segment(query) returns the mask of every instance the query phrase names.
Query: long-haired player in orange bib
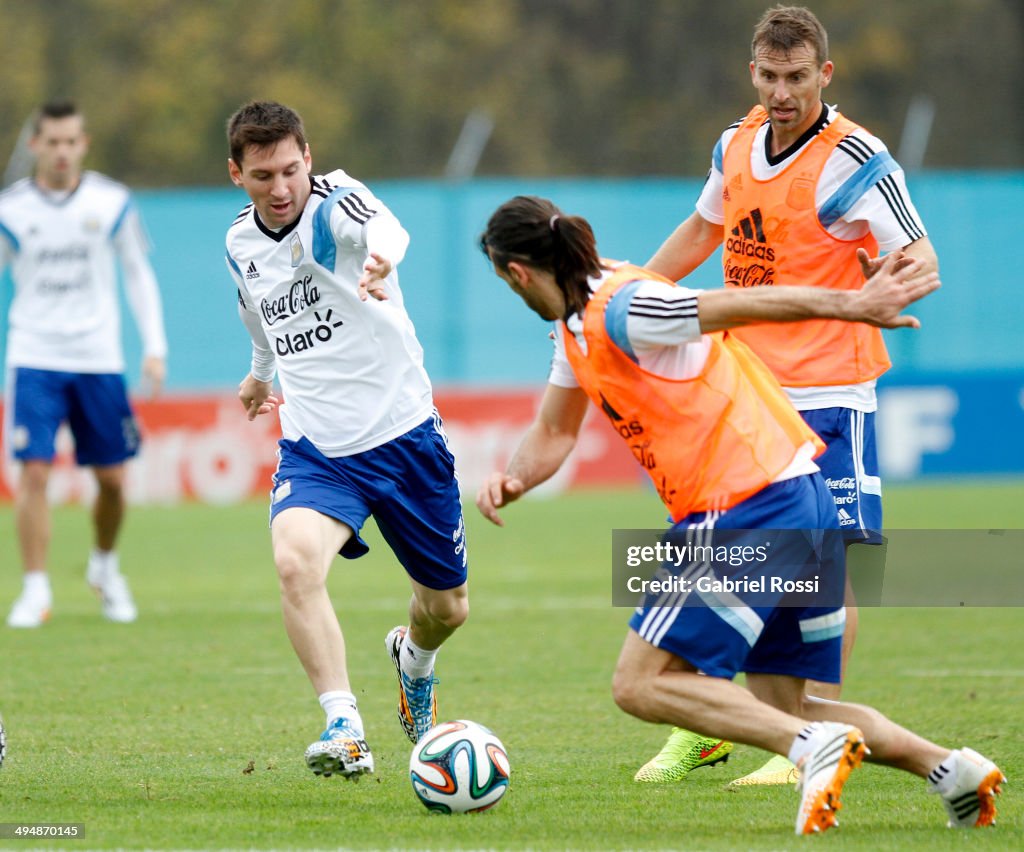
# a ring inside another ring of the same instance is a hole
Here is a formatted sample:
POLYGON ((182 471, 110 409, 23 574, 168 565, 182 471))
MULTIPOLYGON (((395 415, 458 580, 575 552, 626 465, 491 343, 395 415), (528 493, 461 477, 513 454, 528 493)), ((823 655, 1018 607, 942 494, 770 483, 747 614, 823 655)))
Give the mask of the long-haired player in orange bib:
POLYGON ((860 254, 871 275, 862 289, 840 291, 809 287, 763 288, 755 292, 687 290, 642 268, 600 259, 590 225, 581 217, 563 215, 549 200, 519 196, 505 203, 492 216, 480 241, 497 274, 538 316, 556 323, 554 360, 540 411, 504 471, 493 472, 478 491, 477 506, 493 523, 503 523, 498 510, 554 474, 573 448, 589 400, 610 419, 650 477, 675 524, 665 539, 683 547, 696 540, 753 546, 761 537, 781 546, 783 554, 766 547, 760 577, 788 577, 795 566, 834 583, 834 598, 813 594, 797 602, 774 598, 735 575, 733 590, 705 586, 724 577, 715 559, 699 558, 659 568, 662 586, 650 589, 632 617, 612 685, 618 706, 639 718, 753 745, 789 758, 802 769, 797 833, 820 831, 834 825, 842 786, 864 757, 926 777, 957 825, 989 824, 994 818, 994 796, 1003 777, 996 765, 969 749, 951 750, 920 738, 867 707, 811 698, 805 691, 806 679, 838 680, 842 637, 844 554, 834 503, 813 459, 824 446, 787 400, 775 378, 730 329, 757 323, 827 318, 889 327, 918 325, 900 310, 938 287, 937 273, 921 274, 921 263, 895 254, 876 264, 860 254), (805 541, 802 566, 793 562, 794 542, 805 541), (739 671, 746 672, 746 689, 731 681, 739 671))

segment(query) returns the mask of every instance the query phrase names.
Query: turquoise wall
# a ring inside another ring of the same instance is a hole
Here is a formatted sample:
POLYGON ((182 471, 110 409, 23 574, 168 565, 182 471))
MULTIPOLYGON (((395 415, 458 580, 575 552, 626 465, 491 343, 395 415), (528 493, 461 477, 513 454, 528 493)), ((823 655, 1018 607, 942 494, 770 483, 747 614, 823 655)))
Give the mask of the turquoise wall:
MULTIPOLYGON (((413 238, 400 274, 409 309, 427 353, 427 365, 436 384, 533 385, 544 381, 550 352, 547 326, 529 311, 491 274, 476 241, 492 209, 515 193, 547 195, 567 212, 584 215, 592 222, 604 255, 643 263, 680 220, 691 213, 701 180, 482 180, 454 185, 435 181, 371 182, 371 188, 397 214, 413 238)), ((953 173, 913 175, 910 189, 939 253, 944 288, 917 309, 923 330, 887 333, 899 375, 1024 370, 1024 303, 1015 263, 1000 258, 1015 245, 1024 224, 1024 173, 953 173)), ((246 199, 238 190, 196 190, 139 191, 136 197, 154 244, 153 261, 162 287, 171 349, 169 387, 180 390, 234 387, 248 368, 248 342, 236 315, 234 290, 223 263, 223 234, 246 199)), ((691 276, 694 286, 713 287, 721 280, 716 256, 691 276)), ((126 333, 132 376, 136 368, 137 339, 128 321, 126 333)), ((10 297, 9 283, 0 292, 3 308, 10 297)))

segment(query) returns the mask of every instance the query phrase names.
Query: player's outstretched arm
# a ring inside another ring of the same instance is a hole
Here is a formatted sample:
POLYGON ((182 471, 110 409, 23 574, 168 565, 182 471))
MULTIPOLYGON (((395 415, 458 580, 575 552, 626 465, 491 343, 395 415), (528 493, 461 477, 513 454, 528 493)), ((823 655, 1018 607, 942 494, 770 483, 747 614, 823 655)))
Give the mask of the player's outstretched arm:
POLYGON ((922 273, 924 262, 897 252, 888 255, 878 264, 865 269, 871 276, 859 291, 843 291, 812 287, 780 286, 751 289, 729 289, 702 291, 698 297, 698 316, 702 331, 709 332, 767 322, 790 322, 811 319, 837 319, 852 322, 862 322, 884 328, 919 327, 920 323, 915 317, 901 315, 902 310, 940 287, 937 272, 922 273))
POLYGON ((489 520, 499 526, 505 525, 498 510, 548 479, 559 469, 574 447, 589 402, 584 392, 578 388, 565 388, 548 384, 537 417, 528 430, 504 472, 497 471, 491 474, 479 489, 476 500, 479 511, 489 520))

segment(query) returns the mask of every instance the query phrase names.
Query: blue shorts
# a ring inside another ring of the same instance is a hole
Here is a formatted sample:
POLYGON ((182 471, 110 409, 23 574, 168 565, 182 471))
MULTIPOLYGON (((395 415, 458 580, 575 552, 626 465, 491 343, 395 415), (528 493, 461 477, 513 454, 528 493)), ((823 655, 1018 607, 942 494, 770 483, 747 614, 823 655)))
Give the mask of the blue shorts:
POLYGON ((845 541, 879 545, 882 541, 882 503, 875 430, 875 413, 839 407, 800 411, 807 424, 819 435, 826 445, 826 451, 815 460, 834 499, 841 529, 845 541))
POLYGON ((466 537, 454 460, 449 448, 437 413, 401 437, 365 452, 337 458, 324 457, 308 439, 279 441, 279 463, 272 482, 270 520, 283 510, 303 506, 347 524, 355 533, 339 551, 344 558, 355 559, 368 552, 369 547, 359 534, 364 522, 372 515, 382 535, 412 579, 430 589, 445 590, 461 586, 467 579, 466 537))
POLYGON ((13 457, 21 461, 52 461, 56 451, 56 435, 61 423, 67 422, 74 439, 76 463, 85 466, 106 466, 119 464, 137 454, 140 443, 139 427, 129 403, 124 378, 121 374, 76 373, 19 367, 10 370, 8 386, 9 412, 6 425, 6 444, 13 457))
POLYGON ((845 581, 845 555, 833 501, 819 473, 774 483, 726 512, 695 512, 676 524, 664 539, 722 547, 763 547, 764 560, 750 562, 729 572, 728 564, 698 560, 670 569, 683 577, 690 577, 689 590, 649 595, 630 619, 630 626, 644 640, 691 663, 706 674, 731 679, 738 672, 776 674, 839 683, 845 610, 842 604, 845 581), (722 579, 725 575, 732 579, 795 579, 820 578, 820 592, 795 596, 767 590, 702 591, 697 579, 722 579))

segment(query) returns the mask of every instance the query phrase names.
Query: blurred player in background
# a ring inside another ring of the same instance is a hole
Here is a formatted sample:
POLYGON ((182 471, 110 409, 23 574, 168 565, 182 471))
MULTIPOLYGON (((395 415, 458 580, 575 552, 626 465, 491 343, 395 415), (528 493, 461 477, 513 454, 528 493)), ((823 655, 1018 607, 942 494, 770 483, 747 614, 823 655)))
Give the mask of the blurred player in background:
MULTIPOLYGON (((396 271, 410 239, 394 215, 364 185, 340 170, 314 177, 301 117, 287 107, 267 101, 243 106, 228 122, 230 178, 251 197, 227 233, 227 262, 237 285, 240 314, 254 342, 251 367, 238 392, 250 420, 277 408, 272 383, 276 371, 285 400, 279 407, 283 435, 271 498, 271 531, 286 630, 326 713, 326 731, 306 750, 306 762, 316 774, 352 777, 373 771, 374 764, 349 680, 343 636, 325 585, 336 554, 352 560, 368 552, 359 530, 371 514, 413 585, 408 627, 394 627, 385 643, 400 685, 399 717, 407 737, 415 743, 436 721, 434 661, 438 648, 468 616, 465 533, 454 463, 434 404, 420 346, 404 306, 396 271)), ((361 605, 358 580, 346 583, 349 606, 361 605)))
MULTIPOLYGON (((803 554, 814 574, 838 581, 831 603, 818 594, 786 606, 738 591, 726 603, 685 592, 651 593, 633 615, 614 678, 613 691, 620 707, 638 718, 720 735, 786 756, 802 769, 797 833, 813 833, 834 826, 843 784, 864 757, 917 774, 942 798, 952 826, 991 825, 1002 772, 991 762, 969 749, 946 749, 901 728, 871 708, 810 697, 805 690, 806 679, 838 681, 842 646, 844 554, 833 500, 812 458, 825 447, 794 409, 763 364, 725 328, 824 317, 889 327, 917 325, 900 310, 938 287, 937 274, 921 275, 922 262, 893 255, 873 267, 864 289, 837 291, 811 287, 761 288, 754 292, 686 290, 642 268, 600 260, 590 226, 582 217, 566 216, 544 198, 516 197, 495 211, 480 242, 498 275, 542 319, 557 320, 555 356, 539 414, 503 472, 493 472, 477 493, 477 507, 492 522, 501 524, 499 509, 555 474, 573 448, 590 399, 611 421, 649 475, 684 541, 696 531, 703 543, 759 531, 789 531, 816 541, 814 555, 803 554), (731 681, 738 671, 747 672, 747 690, 731 681)), ((796 565, 774 547, 764 566, 782 577, 796 565)), ((683 566, 706 577, 706 563, 683 566)), ((774 538, 784 551, 795 536, 774 538)))
MULTIPOLYGON (((937 257, 908 193, 903 172, 881 141, 821 101, 832 76, 827 34, 815 15, 805 8, 777 6, 768 10, 754 29, 750 70, 761 103, 724 132, 713 152, 712 167, 693 214, 677 228, 646 266, 672 280, 684 278, 722 245, 725 286, 748 288, 795 284, 842 290, 860 288, 863 277, 856 250, 897 250, 920 260, 923 273, 937 270, 937 257)), ((891 366, 880 331, 865 325, 815 320, 794 326, 743 328, 736 333, 770 368, 803 418, 827 444, 827 452, 817 460, 835 501, 846 543, 881 544, 882 520, 881 490, 875 441, 876 379, 891 366)), ((713 764, 731 749, 730 743, 675 729, 659 754, 637 772, 636 781, 678 781, 694 768, 713 764)), ((732 785, 793 783, 796 779, 792 764, 780 756, 732 785)), ((848 588, 843 671, 856 637, 857 609, 848 588)), ((840 684, 812 683, 809 691, 822 698, 839 698, 840 684)))
POLYGON ((88 560, 87 581, 101 595, 103 615, 115 622, 133 622, 138 613, 114 551, 125 514, 125 461, 137 453, 140 433, 126 393, 115 261, 120 263, 127 297, 143 343, 142 375, 154 397, 163 385, 167 350, 158 285, 147 256, 149 245, 128 188, 98 173, 81 170, 89 142, 82 115, 70 101, 53 101, 40 108, 29 145, 35 160, 34 176, 19 181, 0 195, 0 264, 11 267, 15 294, 8 314, 5 449, 22 465, 16 489, 16 524, 24 572, 24 587, 6 619, 9 627, 38 627, 51 615, 52 595, 47 569, 50 522, 47 487, 55 453, 57 427, 66 422, 74 439, 76 462, 92 469, 99 489, 92 510, 95 544, 88 560))

